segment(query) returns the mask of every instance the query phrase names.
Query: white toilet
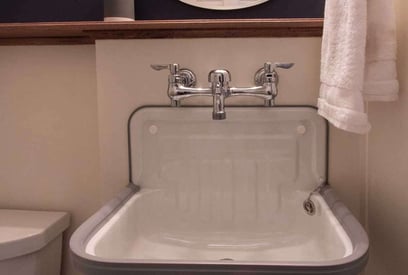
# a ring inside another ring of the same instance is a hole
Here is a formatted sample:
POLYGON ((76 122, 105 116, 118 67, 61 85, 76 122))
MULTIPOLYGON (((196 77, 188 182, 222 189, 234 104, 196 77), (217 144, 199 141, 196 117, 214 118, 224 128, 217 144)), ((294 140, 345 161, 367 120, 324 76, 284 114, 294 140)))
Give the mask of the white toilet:
POLYGON ((62 239, 62 232, 69 226, 69 214, 62 212, 9 210, 0 209, 0 275, 60 275, 62 239))

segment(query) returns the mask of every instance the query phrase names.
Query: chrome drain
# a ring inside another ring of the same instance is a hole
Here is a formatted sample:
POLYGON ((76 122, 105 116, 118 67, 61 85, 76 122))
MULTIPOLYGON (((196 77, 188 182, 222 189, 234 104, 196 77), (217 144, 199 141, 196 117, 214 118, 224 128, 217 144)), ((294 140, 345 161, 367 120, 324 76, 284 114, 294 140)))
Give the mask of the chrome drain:
POLYGON ((230 258, 224 258, 220 259, 220 261, 234 261, 234 259, 230 258))
POLYGON ((303 206, 303 207, 307 214, 311 216, 315 215, 316 211, 316 209, 315 205, 311 199, 308 199, 304 201, 303 206))

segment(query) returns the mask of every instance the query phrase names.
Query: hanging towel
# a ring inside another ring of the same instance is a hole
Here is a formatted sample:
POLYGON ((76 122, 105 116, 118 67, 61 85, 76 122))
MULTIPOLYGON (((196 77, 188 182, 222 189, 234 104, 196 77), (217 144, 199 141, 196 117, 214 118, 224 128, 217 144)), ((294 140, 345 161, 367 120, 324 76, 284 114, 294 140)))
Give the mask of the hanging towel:
POLYGON ((397 46, 396 39, 396 25, 395 12, 393 0, 368 0, 367 6, 368 10, 368 16, 366 56, 365 79, 363 91, 364 99, 368 101, 393 101, 398 99, 398 94, 399 86, 397 78, 396 59, 397 46))
MULTIPOLYGON (((391 18, 392 10, 392 5, 387 7, 387 16, 376 13, 379 8, 391 4, 390 0, 344 0, 340 1, 328 0, 326 4, 322 48, 320 96, 318 100, 318 112, 336 127, 348 131, 361 134, 367 133, 371 127, 364 109, 364 98, 374 100, 385 98, 384 94, 394 95, 394 100, 398 89, 398 83, 395 88, 396 78, 396 71, 392 69, 395 64, 395 27, 393 32, 394 38, 382 46, 384 39, 382 32, 386 26, 392 28, 391 18), (392 82, 392 92, 385 86, 392 82), (377 28, 380 24, 383 28, 377 28)), ((390 31, 387 37, 392 36, 390 31)))

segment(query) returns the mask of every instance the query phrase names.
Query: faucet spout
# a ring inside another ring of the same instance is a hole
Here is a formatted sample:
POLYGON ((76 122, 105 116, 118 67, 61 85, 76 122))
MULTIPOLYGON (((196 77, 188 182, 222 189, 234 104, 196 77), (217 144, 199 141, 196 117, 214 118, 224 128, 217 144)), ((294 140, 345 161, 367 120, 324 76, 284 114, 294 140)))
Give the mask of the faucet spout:
POLYGON ((224 120, 226 119, 225 104, 225 96, 221 94, 218 93, 214 95, 213 100, 213 112, 212 116, 213 120, 224 120))
POLYGON ((229 83, 231 80, 231 76, 228 70, 223 70, 217 69, 219 70, 212 70, 209 74, 208 79, 211 84, 211 88, 213 95, 213 114, 212 116, 214 120, 222 120, 226 119, 225 104, 225 98, 228 97, 230 92, 229 83))

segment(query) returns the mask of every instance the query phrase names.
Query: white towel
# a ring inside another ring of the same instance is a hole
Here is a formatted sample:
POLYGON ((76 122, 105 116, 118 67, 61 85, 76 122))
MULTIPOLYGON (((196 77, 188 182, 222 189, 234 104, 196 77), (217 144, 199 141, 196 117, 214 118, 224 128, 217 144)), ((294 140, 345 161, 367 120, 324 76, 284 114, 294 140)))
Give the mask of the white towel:
POLYGON ((387 97, 391 100, 390 95, 394 95, 394 100, 398 89, 398 83, 395 87, 396 80, 395 59, 396 50, 395 43, 395 23, 391 21, 396 18, 390 16, 393 12, 390 0, 351 0, 344 0, 340 1, 328 0, 326 2, 322 49, 320 98, 318 100, 318 112, 336 127, 351 132, 363 134, 368 132, 371 127, 364 109, 364 98, 376 100, 387 97), (386 28, 394 29, 393 36, 387 31, 387 42, 383 44, 385 38, 382 31, 386 28), (387 4, 387 14, 377 14, 381 2, 384 8, 387 4), (383 28, 378 28, 379 24, 383 28), (367 36, 367 27, 369 32, 367 36))
POLYGON ((399 86, 397 78, 396 59, 397 46, 396 39, 396 24, 393 0, 368 0, 368 23, 366 53, 365 82, 363 92, 364 99, 368 101, 393 101, 398 99, 398 94, 399 86))

